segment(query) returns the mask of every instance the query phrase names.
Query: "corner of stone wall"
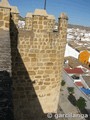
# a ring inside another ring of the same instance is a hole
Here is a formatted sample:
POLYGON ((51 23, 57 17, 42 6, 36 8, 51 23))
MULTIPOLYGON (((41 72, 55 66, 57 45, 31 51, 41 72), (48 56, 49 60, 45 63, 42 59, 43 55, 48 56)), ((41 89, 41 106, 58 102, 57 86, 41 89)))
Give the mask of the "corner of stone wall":
POLYGON ((11 18, 16 26, 17 28, 18 26, 19 15, 19 11, 17 7, 15 6, 11 6, 11 18))
MULTIPOLYGON (((44 113, 53 112, 57 112, 58 105, 59 99, 60 83, 62 79, 62 74, 64 57, 65 47, 66 43, 66 39, 67 23, 67 19, 65 19, 62 17, 60 18, 59 25, 60 28, 58 32, 53 32, 53 28, 55 21, 55 20, 54 16, 50 15, 47 14, 45 10, 40 10, 36 9, 34 13, 28 13, 26 16, 26 24, 29 29, 19 32, 19 42, 18 49, 21 56, 23 62, 26 68, 28 75, 30 76, 31 82, 35 81, 35 83, 33 86, 35 93, 37 96, 37 98, 41 106, 44 113), (32 28, 28 27, 29 24, 31 27, 32 28), (45 102, 46 100, 46 104, 45 102)), ((34 92, 31 89, 30 93, 34 92)), ((21 85, 22 87, 22 82, 21 85)))
POLYGON ((25 29, 28 30, 32 30, 32 13, 28 12, 26 15, 25 20, 25 29))
POLYGON ((61 13, 61 14, 58 20, 58 31, 60 36, 59 36, 62 42, 66 42, 67 37, 67 33, 68 21, 68 15, 67 17, 66 13, 61 13))

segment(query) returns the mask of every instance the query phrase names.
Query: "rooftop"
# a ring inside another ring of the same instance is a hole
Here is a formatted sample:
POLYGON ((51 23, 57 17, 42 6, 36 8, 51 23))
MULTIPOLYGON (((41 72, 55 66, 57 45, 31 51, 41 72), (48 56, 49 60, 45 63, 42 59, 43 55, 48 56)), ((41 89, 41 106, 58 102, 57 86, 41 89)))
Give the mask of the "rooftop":
POLYGON ((75 82, 75 84, 79 87, 83 87, 85 86, 81 83, 83 82, 75 82))
POLYGON ((90 94, 90 90, 89 89, 81 88, 81 89, 85 94, 89 95, 90 94))
POLYGON ((71 68, 75 68, 79 66, 82 66, 88 69, 89 71, 90 69, 87 65, 86 65, 82 63, 77 59, 71 56, 67 56, 69 57, 66 57, 63 59, 67 61, 68 59, 68 64, 71 68))
POLYGON ((87 84, 90 88, 90 76, 82 76, 84 80, 87 84))
POLYGON ((90 51, 90 42, 86 41, 77 41, 79 42, 75 41, 69 41, 68 44, 73 48, 79 52, 86 50, 90 51))
POLYGON ((72 73, 77 74, 83 74, 84 73, 81 68, 76 68, 72 69, 68 68, 63 69, 69 74, 74 74, 72 73))

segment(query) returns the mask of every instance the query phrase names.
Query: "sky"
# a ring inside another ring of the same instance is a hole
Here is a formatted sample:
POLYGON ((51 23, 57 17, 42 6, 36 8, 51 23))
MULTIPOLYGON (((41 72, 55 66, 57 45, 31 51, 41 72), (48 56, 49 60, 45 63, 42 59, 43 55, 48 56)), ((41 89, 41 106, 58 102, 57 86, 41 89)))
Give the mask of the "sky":
MULTIPOLYGON (((71 24, 82 25, 86 26, 90 26, 90 0, 46 0, 47 1, 46 8, 48 14, 53 14, 56 18, 56 20, 58 20, 58 16, 59 18, 61 12, 65 12, 68 16, 69 17, 69 21, 67 21, 71 24)), ((45 8, 44 7, 44 2, 45 0, 8 0, 11 5, 13 6, 17 6, 20 12, 20 15, 24 17, 25 17, 26 13, 29 12, 34 12, 34 11, 36 8, 41 9, 45 8)))

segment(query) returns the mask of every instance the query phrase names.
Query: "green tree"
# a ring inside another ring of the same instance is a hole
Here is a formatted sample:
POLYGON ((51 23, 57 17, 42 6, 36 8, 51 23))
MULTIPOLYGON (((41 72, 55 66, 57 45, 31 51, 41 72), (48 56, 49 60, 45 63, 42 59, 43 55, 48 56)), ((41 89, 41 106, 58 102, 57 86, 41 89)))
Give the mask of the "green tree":
POLYGON ((68 87, 67 89, 70 94, 73 94, 74 92, 74 87, 68 87))
POLYGON ((85 109, 86 105, 86 102, 84 98, 82 97, 80 97, 77 101, 76 103, 77 107, 81 110, 85 109))
POLYGON ((63 79, 61 82, 61 86, 64 86, 65 85, 65 81, 63 79))

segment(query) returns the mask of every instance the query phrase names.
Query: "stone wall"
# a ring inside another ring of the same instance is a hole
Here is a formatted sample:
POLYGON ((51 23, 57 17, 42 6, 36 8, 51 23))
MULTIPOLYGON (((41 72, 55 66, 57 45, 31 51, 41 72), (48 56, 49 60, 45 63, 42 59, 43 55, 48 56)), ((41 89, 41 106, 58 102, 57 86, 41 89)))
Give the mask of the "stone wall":
POLYGON ((10 16, 10 8, 6 8, 0 7, 0 29, 7 30, 9 30, 10 16))
POLYGON ((43 15, 34 14, 32 18, 32 31, 31 29, 25 30, 18 30, 18 37, 12 36, 12 45, 16 45, 12 47, 12 54, 13 58, 12 59, 13 79, 13 84, 14 92, 13 90, 14 102, 14 112, 15 120, 19 119, 20 120, 28 120, 36 117, 37 118, 45 114, 49 112, 56 113, 58 108, 59 97, 60 89, 60 85, 62 78, 62 73, 64 57, 65 47, 66 43, 67 25, 67 17, 64 13, 60 16, 59 23, 59 28, 58 32, 53 32, 48 31, 48 21, 47 16, 43 15), (13 38, 17 38, 16 44, 15 41, 13 38), (66 18, 63 18, 62 15, 64 15, 66 18))
POLYGON ((11 75, 11 52, 10 39, 9 32, 8 31, 0 30, 0 71, 6 71, 10 73, 11 75))

